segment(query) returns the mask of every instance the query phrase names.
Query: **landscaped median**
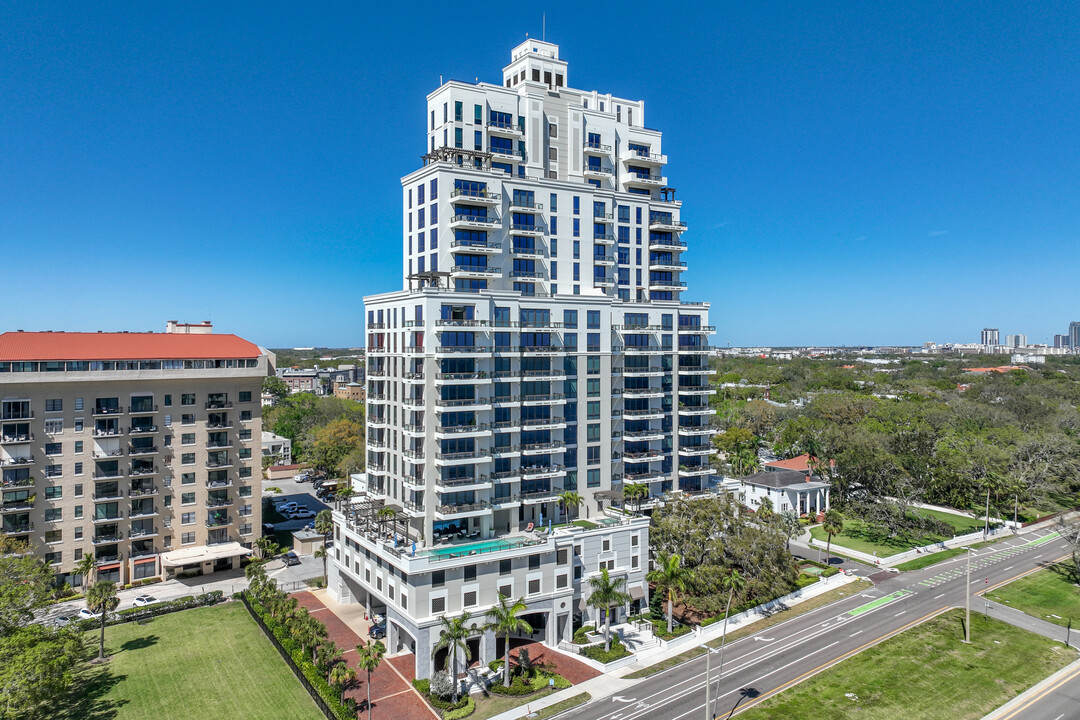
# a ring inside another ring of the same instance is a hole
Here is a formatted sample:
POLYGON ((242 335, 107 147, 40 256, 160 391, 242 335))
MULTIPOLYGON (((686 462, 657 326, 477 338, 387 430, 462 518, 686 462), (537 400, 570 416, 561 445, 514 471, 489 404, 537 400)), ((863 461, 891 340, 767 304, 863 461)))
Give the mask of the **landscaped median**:
MULTIPOLYGON (((935 616, 879 644, 870 647, 780 693, 766 698, 739 714, 743 720, 804 720, 873 718, 877 720, 976 720, 1077 658, 1076 650, 982 614, 972 614, 971 644, 963 644, 963 610, 953 610, 935 616)), ((731 708, 722 708, 724 716, 731 708)))
POLYGON ((1077 585, 1078 580, 1074 565, 1061 563, 1043 569, 1013 581, 1002 587, 985 594, 986 599, 1020 610, 1035 617, 1066 627, 1074 620, 1080 621, 1080 589, 1077 585))

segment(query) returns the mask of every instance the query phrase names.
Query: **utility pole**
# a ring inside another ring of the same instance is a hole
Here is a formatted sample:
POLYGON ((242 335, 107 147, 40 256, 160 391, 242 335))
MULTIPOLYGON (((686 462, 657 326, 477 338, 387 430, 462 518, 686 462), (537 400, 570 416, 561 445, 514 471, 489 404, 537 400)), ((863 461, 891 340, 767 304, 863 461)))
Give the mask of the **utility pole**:
POLYGON ((702 646, 706 652, 705 696, 705 720, 712 720, 710 709, 710 685, 711 663, 711 658, 712 650, 707 645, 703 644, 702 646))
POLYGON ((970 644, 970 620, 971 576, 971 548, 968 547, 967 557, 966 586, 965 594, 966 608, 965 637, 964 643, 970 644))

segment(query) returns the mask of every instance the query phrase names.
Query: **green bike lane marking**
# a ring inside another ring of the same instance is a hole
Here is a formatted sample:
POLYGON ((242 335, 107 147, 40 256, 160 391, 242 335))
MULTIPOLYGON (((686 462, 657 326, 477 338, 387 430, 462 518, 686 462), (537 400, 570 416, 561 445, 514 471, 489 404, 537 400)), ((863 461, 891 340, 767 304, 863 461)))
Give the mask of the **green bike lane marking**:
POLYGON ((889 603, 890 603, 912 594, 909 590, 901 590, 871 601, 846 613, 848 615, 854 617, 860 615, 889 603))
POLYGON ((1055 532, 1048 535, 1038 539, 1030 542, 1025 545, 1029 546, 1037 546, 1043 544, 1059 537, 1061 533, 1055 532))

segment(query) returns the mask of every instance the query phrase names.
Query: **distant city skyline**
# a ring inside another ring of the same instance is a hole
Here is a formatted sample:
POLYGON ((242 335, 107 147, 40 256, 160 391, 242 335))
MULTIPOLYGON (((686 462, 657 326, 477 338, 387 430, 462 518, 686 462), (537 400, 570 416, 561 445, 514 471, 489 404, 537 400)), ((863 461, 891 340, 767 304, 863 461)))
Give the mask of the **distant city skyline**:
MULTIPOLYGON (((666 128, 667 178, 685 204, 693 266, 684 276, 698 299, 713 303, 714 346, 919 345, 927 341, 974 342, 987 324, 1051 346, 1080 308, 1080 288, 1061 272, 1079 264, 1080 81, 1073 70, 1080 6, 981 6, 823 7, 800 4, 655 7, 641 3, 599 6, 611 37, 634 37, 648 16, 650 39, 671 52, 612 54, 572 3, 545 5, 547 39, 560 45, 582 89, 616 88, 650 108, 645 125, 666 128), (1020 291, 987 284, 994 279, 1018 281, 1020 291)), ((506 48, 541 32, 541 8, 509 7, 480 43, 465 43, 410 5, 289 7, 256 5, 77 6, 7 3, 0 90, 9 101, 0 146, 0 231, 5 245, 5 304, 0 330, 156 330, 168 319, 205 321, 269 347, 363 345, 362 297, 400 288, 400 178, 422 155, 421 99, 445 78, 498 82, 506 48)))

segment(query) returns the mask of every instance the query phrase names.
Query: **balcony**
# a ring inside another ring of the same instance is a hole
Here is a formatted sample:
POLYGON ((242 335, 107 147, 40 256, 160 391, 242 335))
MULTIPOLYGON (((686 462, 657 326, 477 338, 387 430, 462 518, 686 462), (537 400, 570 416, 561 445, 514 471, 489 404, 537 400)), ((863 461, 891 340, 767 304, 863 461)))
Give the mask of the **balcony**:
POLYGON ((142 517, 148 517, 158 515, 158 508, 152 505, 147 507, 143 507, 136 509, 133 507, 129 515, 130 519, 136 519, 142 517))
POLYGON ((33 497, 22 500, 18 500, 5 502, 0 506, 0 512, 26 511, 34 508, 35 502, 32 498, 33 497))
POLYGON ((217 400, 207 401, 204 406, 206 410, 230 409, 233 407, 233 403, 229 401, 217 400))
POLYGON ((129 472, 129 476, 133 478, 153 475, 159 472, 157 465, 153 466, 139 466, 141 467, 132 466, 129 472))
POLYGON ((664 439, 669 434, 659 429, 651 429, 640 431, 623 431, 623 439, 627 441, 643 442, 648 441, 655 441, 664 439))
POLYGON ((133 498, 137 498, 150 496, 158 494, 159 490, 156 486, 150 486, 148 487, 143 487, 133 488, 128 492, 128 497, 133 498))
POLYGON ((646 472, 632 473, 624 473, 624 481, 631 483, 642 483, 651 482, 664 479, 663 473, 656 471, 644 471, 646 472))
POLYGON ((227 456, 226 458, 222 459, 207 460, 206 465, 207 468, 225 468, 233 466, 233 460, 227 456))
POLYGON ((522 395, 520 399, 523 405, 530 406, 536 406, 560 404, 565 403, 565 395, 562 393, 548 393, 544 394, 522 395))
POLYGON ((657 174, 631 173, 625 177, 624 184, 628 186, 639 187, 660 187, 667 184, 667 178, 657 174))
POLYGON ((659 251, 685 251, 687 247, 686 243, 682 241, 669 238, 654 238, 650 237, 649 244, 649 249, 659 251))
MULTIPOLYGON (((129 446, 128 453, 133 456, 141 456, 154 454, 158 453, 158 446, 129 446)), ((119 456, 123 455, 123 450, 109 454, 119 456)), ((99 455, 95 454, 95 458, 99 455)))
MULTIPOLYGON (((130 554, 131 559, 135 559, 153 556, 158 554, 159 552, 156 547, 150 546, 151 547, 138 548, 132 547, 130 554)), ((151 531, 147 531, 144 535, 137 536, 134 530, 131 534, 131 538, 139 537, 152 536, 158 534, 157 528, 152 528, 151 531)), ((139 532, 145 532, 140 530, 139 532)))
POLYGON ((505 471, 493 472, 491 475, 492 479, 497 482, 512 482, 520 480, 521 472, 520 470, 509 470, 505 471))
POLYGON ((609 233, 607 234, 593 234, 593 240, 594 244, 603 245, 612 245, 615 243, 616 239, 615 235, 609 233))
POLYGON ((493 205, 497 205, 501 203, 501 195, 498 193, 493 193, 486 190, 475 190, 459 188, 452 191, 450 197, 453 202, 465 202, 477 204, 493 205))
POLYGON ((491 405, 491 398, 477 398, 456 398, 450 399, 436 398, 435 405, 442 408, 469 409, 490 409, 491 405))
POLYGON ((650 231, 682 232, 687 229, 687 225, 685 221, 675 220, 669 218, 650 218, 649 225, 650 231))
POLYGON ((686 282, 670 280, 649 280, 649 287, 650 291, 665 291, 680 292, 686 289, 687 285, 686 282))
POLYGON ((709 385, 691 386, 683 386, 681 385, 678 390, 680 395, 698 396, 715 394, 717 391, 715 387, 709 385))
POLYGON ((459 214, 452 217, 450 224, 450 229, 471 229, 488 230, 497 227, 501 222, 498 217, 493 217, 465 214, 459 214))
POLYGON ((604 144, 597 142, 586 142, 583 148, 583 152, 587 155, 607 155, 611 153, 612 149, 611 145, 604 144))
POLYGON ((451 276, 457 278, 466 278, 470 277, 481 278, 485 278, 502 277, 502 272, 501 268, 488 266, 462 265, 456 265, 451 268, 451 276))
POLYGON ((600 256, 593 256, 593 260, 594 264, 598 265, 607 266, 612 266, 615 264, 616 260, 615 256, 611 255, 602 255, 600 256))
POLYGON ((489 241, 484 242, 469 240, 456 240, 451 242, 451 249, 472 253, 495 254, 501 252, 501 243, 489 241))
POLYGON ((28 443, 34 441, 34 435, 31 433, 17 433, 8 435, 9 434, 0 435, 0 444, 13 444, 28 443))
POLYGON ((647 367, 627 367, 623 368, 622 373, 625 377, 652 377, 663 376, 671 371, 655 366, 647 367))
POLYGON ((697 325, 693 326, 687 325, 679 325, 678 332, 686 334, 713 334, 716 330, 715 326, 709 325, 697 325))
POLYGON ((564 429, 567 425, 564 417, 552 417, 550 418, 529 418, 518 421, 522 428, 527 428, 531 430, 545 430, 564 429))
POLYGON ((623 458, 624 462, 633 463, 644 463, 662 460, 662 456, 659 450, 648 450, 637 452, 623 452, 623 458))
POLYGON ((35 460, 33 456, 24 456, 22 457, 15 457, 4 459, 0 458, 0 466, 5 467, 10 467, 29 466, 34 464, 35 460))
POLYGON ((123 478, 123 472, 120 468, 115 470, 98 470, 93 473, 92 477, 95 481, 104 480, 123 478))
POLYGON ((487 501, 480 501, 472 503, 451 505, 440 505, 436 507, 436 515, 442 519, 461 516, 485 514, 491 507, 487 501))
POLYGON ((21 478, 11 478, 2 480, 2 487, 5 489, 27 487, 33 487, 35 483, 35 479, 28 474, 27 477, 21 478))
POLYGON ((518 494, 518 498, 525 504, 536 504, 548 502, 554 502, 559 500, 559 495, 560 489, 554 489, 529 492, 522 492, 518 494))
POLYGON ((695 477, 713 474, 713 470, 707 466, 680 466, 677 474, 681 477, 695 477))
POLYGON ((478 423, 470 425, 444 426, 436 426, 434 431, 436 439, 441 439, 447 437, 459 437, 472 435, 477 436, 491 434, 491 426, 486 423, 478 423))
POLYGON ((128 407, 128 414, 150 414, 158 412, 159 410, 158 406, 154 404, 147 404, 143 405, 133 405, 128 407))
POLYGON ((685 262, 669 260, 667 261, 657 261, 649 260, 649 269, 652 271, 665 271, 680 272, 687 269, 687 263, 685 262))
POLYGON ((699 345, 680 345, 677 351, 681 354, 703 353, 707 353, 712 350, 712 346, 705 344, 699 345))
POLYGON ((488 121, 487 126, 488 134, 494 134, 515 137, 523 137, 524 133, 522 129, 512 123, 488 121))
POLYGON ((666 392, 663 388, 657 387, 649 387, 645 388, 624 388, 623 393, 624 397, 639 398, 659 398, 664 396, 666 392))
POLYGON ((690 366, 679 366, 676 371, 681 375, 684 374, 712 374, 712 369, 706 365, 694 365, 690 366))
POLYGON ((30 522, 24 522, 22 523, 11 523, 13 524, 4 523, 2 527, 3 533, 10 534, 22 534, 34 532, 34 523, 30 522))
POLYGON ((515 246, 511 247, 511 254, 518 257, 524 257, 543 258, 548 256, 544 248, 515 246))
POLYGON ((406 501, 402 503, 404 514, 411 517, 424 517, 425 512, 423 504, 410 501, 406 501))
POLYGON ((220 527, 226 526, 232 524, 233 520, 228 514, 216 513, 208 516, 205 521, 205 526, 209 528, 220 527))
POLYGON ((436 450, 435 457, 436 465, 445 465, 462 464, 490 462, 492 458, 489 450, 475 450, 466 452, 444 453, 436 450))
POLYGON ((93 515, 92 520, 93 524, 106 523, 111 523, 115 524, 124 518, 123 511, 119 511, 112 515, 93 515))
POLYGON ((402 455, 406 458, 412 461, 423 461, 425 457, 425 451, 422 449, 407 449, 402 450, 402 455))
POLYGON ((536 212, 543 211, 543 204, 533 201, 527 200, 519 196, 510 200, 509 208, 511 211, 532 212, 536 212))
POLYGON ((128 433, 133 436, 138 435, 144 435, 156 433, 158 432, 158 427, 154 425, 139 425, 129 427, 128 433))
POLYGON ((564 370, 546 369, 538 370, 526 370, 521 373, 522 377, 530 381, 556 381, 564 379, 566 374, 564 370))
POLYGON ((520 470, 523 477, 533 478, 556 477, 565 475, 565 468, 561 465, 547 465, 545 466, 522 466, 520 470))
POLYGON ((227 507, 233 505, 234 501, 234 497, 226 495, 225 497, 215 498, 208 498, 205 505, 209 508, 214 508, 227 507))
POLYGON ((705 456, 718 453, 717 449, 707 445, 684 446, 680 445, 679 450, 679 455, 690 457, 705 456))
POLYGON ((511 223, 510 228, 510 234, 515 235, 525 236, 542 237, 545 233, 545 226, 540 224, 518 223, 511 223))
POLYGON ((521 445, 521 452, 526 455, 533 454, 556 453, 562 453, 565 449, 566 443, 562 441, 551 441, 553 442, 533 443, 526 443, 521 445))
POLYGON ((586 165, 583 170, 584 177, 601 178, 610 178, 614 175, 612 170, 598 165, 586 165))
POLYGON ((491 378, 485 370, 480 372, 452 373, 437 373, 435 376, 435 385, 464 383, 471 384, 485 384, 491 382, 491 378))
POLYGON ((679 426, 678 433, 681 436, 693 437, 694 436, 704 436, 714 434, 714 430, 709 425, 697 425, 693 426, 679 426))
POLYGON ((224 422, 207 422, 206 427, 207 430, 227 430, 235 427, 231 421, 226 421, 224 422))
POLYGON ((229 440, 223 441, 219 440, 217 441, 208 441, 206 445, 206 449, 211 451, 215 450, 230 449, 233 447, 233 442, 229 440))
POLYGON ((613 276, 605 276, 603 277, 594 277, 593 282, 594 287, 614 287, 616 281, 613 276))
POLYGON ((708 405, 702 405, 698 406, 692 405, 684 405, 680 404, 678 408, 678 414, 681 416, 701 416, 714 414, 714 409, 708 405))
POLYGON ((648 408, 644 409, 623 409, 623 417, 627 419, 638 419, 643 420, 662 419, 667 413, 661 408, 648 408))
POLYGON ((613 213, 599 212, 594 211, 593 218, 594 223, 614 224, 614 217, 613 213))
POLYGON ((664 154, 628 149, 623 151, 621 160, 628 163, 647 165, 654 165, 658 166, 668 164, 668 157, 664 154))
POLYGON ((118 406, 95 406, 92 411, 92 416, 114 416, 122 414, 125 408, 118 406))
POLYGON ((461 491, 473 489, 485 489, 491 486, 491 477, 488 475, 482 475, 478 477, 460 478, 437 478, 435 482, 438 487, 451 489, 454 491, 461 491))

